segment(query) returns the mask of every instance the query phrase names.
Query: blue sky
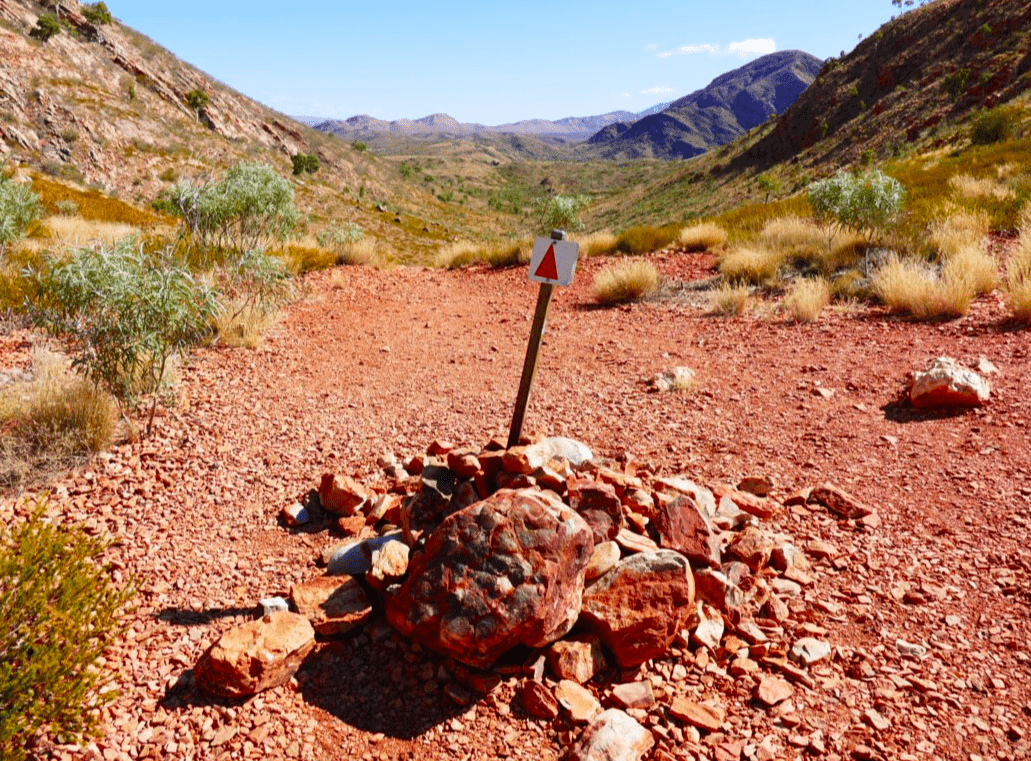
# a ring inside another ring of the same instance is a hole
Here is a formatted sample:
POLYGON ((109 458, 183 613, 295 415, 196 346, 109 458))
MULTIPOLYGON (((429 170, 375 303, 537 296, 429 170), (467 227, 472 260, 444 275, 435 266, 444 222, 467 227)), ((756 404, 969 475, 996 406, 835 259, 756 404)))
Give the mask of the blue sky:
POLYGON ((800 49, 823 58, 849 51, 897 12, 888 0, 794 0, 730 0, 702 2, 695 0, 562 0, 495 3, 488 0, 341 2, 279 2, 177 0, 173 3, 150 0, 108 0, 108 6, 119 20, 147 35, 182 58, 243 93, 288 114, 345 117, 366 113, 381 119, 416 118, 443 111, 461 121, 494 125, 523 119, 594 115, 621 109, 636 111, 692 93, 723 73, 774 50, 800 49))

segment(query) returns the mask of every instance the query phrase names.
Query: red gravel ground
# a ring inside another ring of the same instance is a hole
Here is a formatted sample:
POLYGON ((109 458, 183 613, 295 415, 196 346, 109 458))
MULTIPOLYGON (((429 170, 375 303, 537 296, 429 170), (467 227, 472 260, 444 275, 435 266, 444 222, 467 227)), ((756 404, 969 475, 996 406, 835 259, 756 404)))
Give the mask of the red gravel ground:
MULTIPOLYGON (((870 311, 829 311, 815 324, 794 325, 768 308, 726 320, 671 300, 600 310, 590 302, 590 281, 603 262, 584 262, 573 286, 556 291, 527 424, 529 432, 577 437, 605 457, 632 457, 656 473, 732 483, 749 474, 770 476, 780 499, 803 487, 830 481, 876 508, 884 524, 871 530, 811 508, 786 510, 766 527, 792 536, 798 547, 822 539, 838 551, 817 564, 813 583, 794 601, 785 639, 816 635, 836 646, 834 661, 811 668, 812 688, 796 683, 794 698, 769 711, 751 700, 754 678, 727 675, 727 661, 684 648, 636 672, 607 674, 616 682, 649 677, 664 697, 645 719, 660 741, 655 758, 757 758, 1013 759, 1028 757, 1031 739, 1028 633, 1031 496, 1029 332, 1009 325, 998 293, 977 302, 968 317, 940 324, 910 324, 870 311), (906 371, 925 368, 939 354, 970 362, 984 356, 997 367, 990 406, 960 415, 916 411, 899 401, 906 371), (661 708, 675 695, 718 702, 728 711, 723 728, 698 742, 661 708), (675 364, 697 371, 696 390, 650 394, 644 379, 675 364), (899 639, 927 648, 923 657, 899 652, 899 639)), ((537 291, 524 271, 346 270, 309 276, 306 292, 256 350, 215 348, 198 351, 183 372, 179 407, 160 416, 152 439, 119 446, 57 483, 48 505, 53 515, 120 539, 110 553, 122 578, 135 577, 141 590, 130 630, 107 660, 123 693, 103 715, 103 736, 90 748, 40 749, 44 758, 163 759, 545 759, 559 757, 574 734, 570 725, 528 719, 512 702, 514 677, 481 701, 460 707, 444 694, 454 684, 449 664, 375 625, 361 635, 321 644, 293 684, 239 703, 207 699, 192 683, 192 667, 206 647, 229 627, 253 618, 257 599, 288 592, 292 583, 318 575, 317 558, 340 538, 327 530, 290 531, 279 525, 279 509, 305 496, 327 469, 378 482, 377 454, 392 450, 403 460, 437 439, 480 445, 507 432, 537 291)), ((651 257, 664 274, 678 278, 711 276, 706 256, 667 253, 651 257)), ((0 368, 24 360, 23 346, 10 336, 0 343, 0 368)), ((0 504, 0 518, 25 507, 8 499, 0 504)))

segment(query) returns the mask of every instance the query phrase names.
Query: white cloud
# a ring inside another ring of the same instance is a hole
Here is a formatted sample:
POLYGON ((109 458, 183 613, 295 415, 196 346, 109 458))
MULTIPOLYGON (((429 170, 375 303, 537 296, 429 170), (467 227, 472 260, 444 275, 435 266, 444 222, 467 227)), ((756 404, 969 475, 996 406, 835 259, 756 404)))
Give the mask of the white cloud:
POLYGON ((748 39, 737 42, 730 42, 725 49, 718 44, 694 44, 681 46, 675 50, 658 52, 656 56, 660 58, 667 58, 679 55, 689 55, 705 53, 712 55, 734 55, 745 57, 756 55, 765 55, 775 52, 777 48, 774 40, 769 38, 748 39))
POLYGON ((639 91, 639 94, 644 95, 664 95, 673 93, 675 91, 673 87, 657 86, 639 91))
POLYGON ((776 45, 773 39, 767 38, 760 39, 748 39, 738 42, 731 42, 727 48, 727 53, 744 57, 754 55, 765 55, 770 54, 776 51, 776 45))
POLYGON ((649 43, 644 46, 644 50, 650 51, 657 50, 659 46, 657 43, 649 43))

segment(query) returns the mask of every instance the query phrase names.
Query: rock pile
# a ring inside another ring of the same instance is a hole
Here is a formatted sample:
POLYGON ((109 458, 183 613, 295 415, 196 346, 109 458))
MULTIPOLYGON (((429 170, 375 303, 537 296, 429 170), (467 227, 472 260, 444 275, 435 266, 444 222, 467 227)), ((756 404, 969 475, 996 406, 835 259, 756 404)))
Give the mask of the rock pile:
MULTIPOLYGON (((781 636, 804 586, 811 584, 809 557, 819 557, 820 546, 808 546, 809 556, 763 524, 790 505, 820 506, 859 528, 877 526, 877 513, 838 488, 826 484, 777 502, 768 496, 773 486, 764 478, 747 478, 738 485, 701 484, 685 476, 661 478, 634 463, 596 459, 584 444, 555 438, 507 450, 497 441, 478 451, 437 442, 402 468, 391 458, 382 459, 387 485, 371 488, 340 474, 325 474, 318 489, 321 509, 333 514, 340 529, 355 537, 325 554, 328 573, 292 588, 293 607, 310 625, 308 639, 344 634, 382 617, 398 632, 453 663, 456 677, 475 692, 489 692, 506 676, 524 675, 514 694, 526 714, 588 727, 570 752, 577 758, 640 758, 658 740, 694 740, 723 726, 725 711, 718 705, 665 695, 672 727, 640 724, 663 696, 661 686, 626 678, 652 660, 695 651, 697 664, 718 661, 729 673, 755 676, 754 701, 772 707, 792 696, 793 683, 808 684, 808 666, 834 656, 830 644, 814 636, 788 644, 781 636)), ((306 645, 262 646, 261 634, 229 632, 205 654, 196 674, 199 684, 215 694, 238 696, 284 682, 296 668, 306 645)), ((294 506, 282 512, 288 525, 308 518, 309 511, 294 506)), ((280 612, 248 627, 283 626, 280 612)))

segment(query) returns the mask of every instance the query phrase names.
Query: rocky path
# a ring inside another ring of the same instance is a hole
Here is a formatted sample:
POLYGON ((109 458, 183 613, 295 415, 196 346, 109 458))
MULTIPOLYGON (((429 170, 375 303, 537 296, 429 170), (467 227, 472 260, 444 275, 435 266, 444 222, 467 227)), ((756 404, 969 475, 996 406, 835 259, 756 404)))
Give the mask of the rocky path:
MULTIPOLYGON (((588 284, 601 263, 589 261, 553 304, 527 429, 578 438, 606 457, 633 458, 654 473, 733 483, 757 474, 773 479, 776 499, 825 481, 846 489, 877 509, 882 525, 868 529, 803 505, 783 510, 770 527, 792 535, 815 563, 811 583, 791 602, 793 637, 818 636, 836 648, 832 660, 815 666, 787 700, 769 709, 753 696, 757 676, 730 673, 719 654, 687 647, 615 681, 649 680, 666 694, 717 704, 726 714, 717 728, 699 734, 660 705, 640 717, 658 731, 655 758, 1024 758, 1031 747, 1027 573, 1030 566, 1031 470, 1028 332, 1010 329, 996 295, 977 303, 968 317, 944 324, 912 325, 869 313, 830 312, 814 325, 790 325, 772 313, 713 319, 687 303, 666 302, 602 310, 591 305, 588 284), (982 410, 957 414, 919 412, 898 401, 906 373, 941 355, 993 362, 993 402, 982 410), (675 364, 696 369, 698 387, 688 393, 650 393, 644 379, 675 364)), ((514 675, 482 700, 459 704, 447 664, 375 624, 356 637, 323 643, 292 684, 241 702, 218 702, 192 685, 192 666, 220 632, 254 617, 256 602, 321 573, 315 561, 340 538, 327 530, 289 531, 279 524, 280 509, 304 496, 327 470, 375 480, 379 453, 411 456, 436 438, 479 446, 507 430, 537 291, 523 271, 347 270, 310 276, 305 298, 290 308, 259 349, 202 349, 182 372, 181 405, 158 420, 155 437, 111 450, 55 486, 49 512, 119 538, 111 553, 122 578, 136 578, 140 591, 131 629, 105 665, 118 671, 121 695, 104 716, 104 736, 88 748, 56 746, 41 757, 124 759, 364 758, 558 758, 575 736, 573 725, 529 719, 513 704, 514 675)), ((670 277, 707 275, 705 257, 670 254, 653 258, 670 277)), ((25 507, 7 500, 0 505, 4 517, 25 507)))

